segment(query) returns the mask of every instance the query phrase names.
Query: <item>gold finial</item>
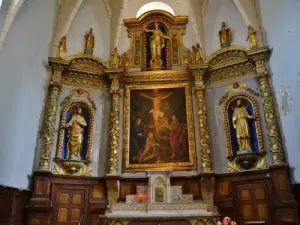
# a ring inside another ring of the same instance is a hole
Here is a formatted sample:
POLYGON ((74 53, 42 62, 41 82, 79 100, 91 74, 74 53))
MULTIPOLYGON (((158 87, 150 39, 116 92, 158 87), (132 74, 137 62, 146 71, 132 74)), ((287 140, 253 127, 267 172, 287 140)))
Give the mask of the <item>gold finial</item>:
POLYGON ((219 31, 219 35, 220 43, 222 48, 225 47, 226 47, 230 46, 232 39, 231 31, 230 30, 227 26, 225 22, 222 22, 221 30, 219 31))
POLYGON ((66 36, 63 36, 60 41, 59 44, 57 54, 57 58, 64 59, 65 57, 66 52, 67 50, 66 43, 67 41, 66 36))
POLYGON ((85 38, 86 41, 85 46, 85 52, 83 53, 89 54, 93 54, 93 50, 94 46, 95 38, 93 34, 93 28, 90 28, 90 31, 86 33, 85 38))
POLYGON ((250 48, 256 48, 258 47, 257 32, 250 24, 248 27, 248 34, 247 41, 249 41, 249 44, 250 48))

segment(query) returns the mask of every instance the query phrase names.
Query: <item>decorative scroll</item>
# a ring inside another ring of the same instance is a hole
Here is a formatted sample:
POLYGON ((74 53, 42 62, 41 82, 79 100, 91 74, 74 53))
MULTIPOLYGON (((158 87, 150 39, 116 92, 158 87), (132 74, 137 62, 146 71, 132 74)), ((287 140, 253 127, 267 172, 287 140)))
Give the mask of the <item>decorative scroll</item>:
POLYGON ((141 51, 142 47, 141 40, 142 40, 141 35, 137 34, 135 35, 134 36, 134 46, 133 61, 132 63, 133 67, 140 67, 141 65, 141 51))

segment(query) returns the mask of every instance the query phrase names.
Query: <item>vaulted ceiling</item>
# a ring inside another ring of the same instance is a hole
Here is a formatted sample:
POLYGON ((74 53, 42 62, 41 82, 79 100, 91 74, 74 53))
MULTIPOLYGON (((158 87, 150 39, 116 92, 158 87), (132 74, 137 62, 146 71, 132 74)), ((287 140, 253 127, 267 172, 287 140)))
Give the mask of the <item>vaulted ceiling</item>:
MULTIPOLYGON (((54 54, 57 46, 61 37, 68 34, 71 24, 72 24, 77 13, 86 0, 57 0, 56 21, 52 44, 52 50, 50 54, 54 54)), ((139 7, 146 3, 151 2, 148 0, 139 1, 135 0, 98 0, 103 2, 107 13, 107 17, 111 19, 111 36, 112 44, 111 48, 118 45, 121 31, 123 24, 124 14, 128 11, 132 10, 132 8, 127 7, 129 1, 135 1, 134 4, 137 4, 139 7)), ((204 47, 203 22, 207 7, 211 0, 185 0, 190 8, 190 20, 198 42, 204 47)), ((16 17, 22 8, 25 0, 3 0, 7 2, 7 6, 3 24, 1 29, 0 38, 0 52, 4 43, 8 33, 16 17)), ((259 31, 260 31, 260 25, 255 0, 232 0, 236 5, 247 25, 251 25, 259 31)), ((162 0, 160 1, 168 3, 168 0, 162 0)))

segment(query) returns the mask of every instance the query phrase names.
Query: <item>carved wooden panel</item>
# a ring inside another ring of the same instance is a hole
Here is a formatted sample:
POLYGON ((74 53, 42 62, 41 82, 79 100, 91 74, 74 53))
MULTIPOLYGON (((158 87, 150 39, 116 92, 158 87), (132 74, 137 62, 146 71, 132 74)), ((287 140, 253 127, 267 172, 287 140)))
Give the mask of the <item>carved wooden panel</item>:
POLYGON ((217 190, 219 195, 222 196, 226 196, 230 194, 229 185, 229 180, 223 179, 221 181, 220 179, 217 183, 217 190))
POLYGON ((49 191, 49 181, 46 179, 37 179, 35 185, 35 194, 40 195, 48 195, 49 191))
POLYGON ((282 173, 277 176, 278 182, 278 186, 280 190, 286 190, 287 188, 286 174, 282 173))
POLYGON ((105 197, 104 189, 104 185, 100 184, 95 184, 97 185, 93 185, 92 188, 92 198, 99 199, 101 199, 105 197))
POLYGON ((61 207, 59 208, 58 209, 57 218, 57 222, 68 222, 68 208, 66 207, 61 207))

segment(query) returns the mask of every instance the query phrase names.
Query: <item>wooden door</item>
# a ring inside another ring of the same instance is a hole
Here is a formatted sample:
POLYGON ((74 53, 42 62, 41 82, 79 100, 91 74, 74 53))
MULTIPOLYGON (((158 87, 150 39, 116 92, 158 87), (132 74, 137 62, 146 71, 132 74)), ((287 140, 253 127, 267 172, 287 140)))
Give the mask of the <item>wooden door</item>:
POLYGON ((241 215, 241 219, 240 223, 243 224, 247 221, 264 221, 268 225, 269 219, 270 209, 268 195, 268 186, 266 182, 258 182, 260 183, 237 184, 237 197, 238 203, 239 215, 241 215))
POLYGON ((68 188, 62 187, 63 188, 57 187, 54 188, 55 192, 54 215, 54 224, 57 225, 85 225, 86 212, 85 205, 85 200, 87 196, 87 190, 85 189, 68 188))

